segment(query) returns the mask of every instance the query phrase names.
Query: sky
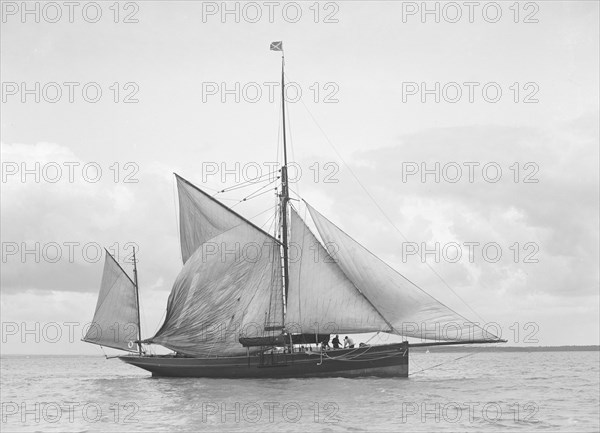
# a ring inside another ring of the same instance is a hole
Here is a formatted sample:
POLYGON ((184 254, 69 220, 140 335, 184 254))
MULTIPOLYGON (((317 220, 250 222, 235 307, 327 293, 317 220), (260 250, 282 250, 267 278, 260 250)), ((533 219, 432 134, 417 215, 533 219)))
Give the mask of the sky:
MULTIPOLYGON (((337 225, 426 291, 472 320, 498 325, 510 345, 583 345, 599 343, 599 11, 597 2, 483 2, 470 12, 464 3, 429 2, 424 15, 421 2, 275 2, 272 11, 264 2, 145 2, 80 4, 72 11, 64 4, 27 3, 30 13, 24 13, 21 2, 2 2, 1 32, 1 197, 2 271, 1 280, 2 354, 99 354, 99 348, 79 341, 86 324, 92 320, 102 271, 101 248, 107 247, 131 275, 129 256, 133 244, 138 250, 143 335, 149 337, 160 327, 170 289, 181 268, 174 171, 210 193, 269 171, 281 158, 280 53, 269 51, 269 43, 282 40, 285 51, 289 155, 294 164, 293 190, 337 225)), ((270 193, 244 203, 237 202, 260 186, 223 195, 223 202, 266 229, 274 196, 270 193)))

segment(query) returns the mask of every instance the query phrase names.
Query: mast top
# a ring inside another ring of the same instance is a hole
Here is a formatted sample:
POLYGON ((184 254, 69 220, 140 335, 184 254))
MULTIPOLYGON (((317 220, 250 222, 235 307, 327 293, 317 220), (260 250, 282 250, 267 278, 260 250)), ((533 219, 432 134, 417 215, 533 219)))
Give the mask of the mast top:
POLYGON ((277 42, 272 42, 270 45, 270 50, 275 51, 281 51, 283 57, 283 42, 281 41, 275 41, 277 42))

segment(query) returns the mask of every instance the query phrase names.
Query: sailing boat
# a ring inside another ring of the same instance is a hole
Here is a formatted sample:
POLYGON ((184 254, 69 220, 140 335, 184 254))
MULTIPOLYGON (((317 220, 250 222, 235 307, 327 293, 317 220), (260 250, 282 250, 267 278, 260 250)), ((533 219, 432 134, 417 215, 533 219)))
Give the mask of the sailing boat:
POLYGON ((419 346, 505 342, 476 324, 469 321, 428 294, 369 251, 305 201, 307 212, 317 229, 320 241, 290 201, 287 168, 284 61, 282 42, 273 42, 270 50, 282 52, 282 90, 283 158, 277 190, 278 196, 276 234, 268 233, 176 173, 179 205, 180 241, 183 266, 173 285, 163 324, 152 338, 141 339, 136 261, 134 256, 134 279, 130 278, 107 250, 101 288, 92 326, 83 341, 131 352, 118 359, 151 372, 153 376, 244 378, 315 377, 340 376, 408 376, 410 347, 419 346), (430 342, 412 344, 405 340, 397 343, 328 349, 331 335, 379 332, 424 339, 430 342), (147 354, 144 345, 161 345, 174 351, 168 355, 147 354), (304 350, 314 344, 318 349, 304 350))

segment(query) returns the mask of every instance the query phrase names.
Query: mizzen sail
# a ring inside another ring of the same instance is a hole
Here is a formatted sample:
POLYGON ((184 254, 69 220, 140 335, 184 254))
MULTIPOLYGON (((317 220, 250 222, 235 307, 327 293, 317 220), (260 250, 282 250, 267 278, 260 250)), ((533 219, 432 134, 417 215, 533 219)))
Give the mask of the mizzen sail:
POLYGON ((138 309, 135 284, 120 266, 110 253, 106 250, 104 267, 100 290, 93 321, 83 340, 90 343, 133 352, 138 348, 137 343, 139 336, 138 309))
POLYGON ((327 244, 334 245, 335 249, 332 255, 347 278, 367 297, 388 323, 394 327, 393 331, 404 336, 439 341, 497 340, 496 336, 486 331, 479 326, 469 321, 428 294, 369 251, 313 208, 307 204, 311 216, 323 241, 327 244))

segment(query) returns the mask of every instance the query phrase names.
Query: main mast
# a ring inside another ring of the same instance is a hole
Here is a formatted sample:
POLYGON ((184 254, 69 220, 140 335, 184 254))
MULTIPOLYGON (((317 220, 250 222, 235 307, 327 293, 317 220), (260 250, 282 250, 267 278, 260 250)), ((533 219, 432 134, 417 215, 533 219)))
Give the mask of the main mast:
POLYGON ((281 169, 282 177, 281 209, 282 231, 284 286, 284 295, 283 304, 285 313, 287 303, 289 282, 288 261, 288 238, 287 215, 287 207, 289 200, 289 193, 287 169, 287 156, 286 133, 285 106, 285 86, 284 63, 284 55, 282 46, 281 45, 282 57, 281 88, 282 92, 281 96, 282 108, 282 125, 283 137, 283 152, 284 162, 281 169))
POLYGON ((281 51, 282 55, 281 82, 282 125, 283 135, 283 163, 281 170, 282 187, 280 196, 281 226, 281 233, 283 264, 283 280, 284 286, 283 295, 282 318, 285 322, 286 306, 287 302, 289 281, 288 250, 288 235, 287 212, 287 207, 289 200, 289 190, 287 168, 287 154, 286 131, 285 108, 285 93, 284 54, 282 41, 271 42, 270 50, 275 51, 281 51))
POLYGON ((138 326, 138 345, 139 355, 142 356, 141 330, 140 309, 139 297, 138 282, 137 266, 137 262, 135 254, 135 247, 133 247, 133 257, 134 271, 133 269, 134 277, 134 282, 136 297, 137 316, 138 326))

